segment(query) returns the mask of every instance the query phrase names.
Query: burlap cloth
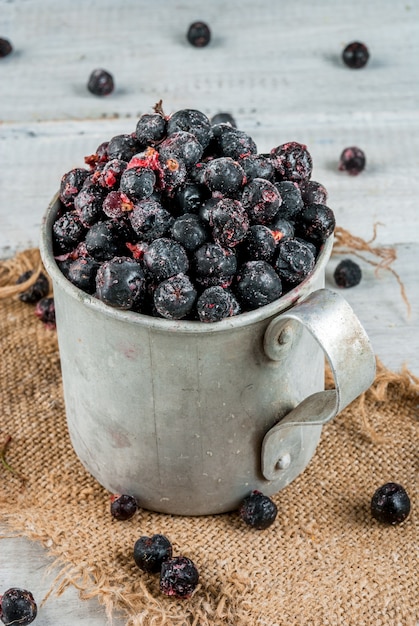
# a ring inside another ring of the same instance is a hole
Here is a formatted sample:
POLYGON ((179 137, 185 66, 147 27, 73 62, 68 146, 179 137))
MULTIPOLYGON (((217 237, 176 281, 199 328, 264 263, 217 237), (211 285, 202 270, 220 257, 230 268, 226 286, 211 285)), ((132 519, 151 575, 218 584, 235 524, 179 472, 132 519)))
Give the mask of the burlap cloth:
MULTIPOLYGON (((116 609, 123 612, 129 625, 173 624, 178 625, 284 626, 389 625, 416 626, 419 620, 418 507, 418 402, 419 380, 406 371, 396 374, 380 366, 373 388, 325 427, 316 454, 305 472, 274 498, 280 510, 276 522, 268 529, 260 532, 244 526, 235 513, 195 518, 170 516, 141 510, 126 523, 112 520, 109 510, 109 494, 88 475, 72 450, 66 428, 56 335, 34 316, 34 305, 23 304, 13 295, 0 299, 1 384, 0 445, 11 435, 5 458, 16 474, 0 465, 0 514, 10 530, 42 543, 62 570, 52 593, 61 592, 68 584, 75 584, 84 598, 97 596, 111 615, 116 609), (161 595, 158 588, 158 576, 141 573, 132 560, 133 543, 142 534, 164 533, 172 541, 175 553, 191 557, 200 571, 200 583, 191 600, 178 600, 161 595), (389 480, 403 483, 412 500, 412 514, 401 526, 387 527, 370 518, 370 499, 376 488, 389 480)), ((40 258, 34 249, 0 265, 0 283, 3 293, 26 267, 34 267, 40 258)))

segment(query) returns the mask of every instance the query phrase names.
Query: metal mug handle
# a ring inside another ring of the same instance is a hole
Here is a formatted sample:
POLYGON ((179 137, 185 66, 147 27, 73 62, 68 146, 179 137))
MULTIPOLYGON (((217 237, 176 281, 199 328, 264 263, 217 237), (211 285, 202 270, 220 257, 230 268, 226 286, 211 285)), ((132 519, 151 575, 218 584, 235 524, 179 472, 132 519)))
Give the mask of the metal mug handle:
POLYGON ((330 364, 336 388, 315 393, 305 399, 267 432, 262 443, 261 458, 261 469, 264 477, 268 480, 277 480, 285 470, 290 471, 293 457, 299 445, 297 440, 299 427, 322 426, 335 416, 371 385, 374 379, 376 366, 374 353, 366 332, 350 306, 339 294, 327 289, 321 289, 312 293, 303 301, 272 320, 266 330, 264 337, 264 350, 268 357, 278 362, 304 327, 309 331, 323 350, 330 364))

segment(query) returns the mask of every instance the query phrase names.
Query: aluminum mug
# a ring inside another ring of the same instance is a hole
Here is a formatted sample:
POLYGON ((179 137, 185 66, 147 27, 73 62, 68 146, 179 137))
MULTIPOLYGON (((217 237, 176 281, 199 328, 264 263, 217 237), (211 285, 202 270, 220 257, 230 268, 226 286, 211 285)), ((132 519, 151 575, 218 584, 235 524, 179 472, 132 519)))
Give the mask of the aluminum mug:
POLYGON ((278 492, 302 472, 314 455, 324 424, 370 386, 375 376, 375 358, 367 335, 348 303, 339 294, 324 288, 325 270, 333 245, 332 237, 324 244, 312 273, 305 281, 271 304, 215 323, 163 319, 113 308, 78 289, 65 278, 54 261, 51 229, 60 203, 56 195, 44 216, 41 238, 41 253, 44 265, 53 283, 65 405, 68 428, 74 450, 86 469, 110 492, 134 495, 141 507, 164 513, 187 515, 216 514, 236 509, 244 497, 256 489, 269 496, 278 492), (335 389, 324 390, 325 355, 329 361, 335 382, 335 389))

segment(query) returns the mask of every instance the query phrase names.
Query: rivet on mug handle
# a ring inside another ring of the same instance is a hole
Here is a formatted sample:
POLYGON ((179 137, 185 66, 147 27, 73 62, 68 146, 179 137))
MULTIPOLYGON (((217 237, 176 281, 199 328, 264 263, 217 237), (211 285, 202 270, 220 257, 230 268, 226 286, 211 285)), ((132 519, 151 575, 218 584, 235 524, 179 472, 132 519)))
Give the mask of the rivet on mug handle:
POLYGON ((312 293, 303 301, 272 320, 266 330, 264 340, 264 349, 268 357, 274 360, 281 360, 284 348, 293 343, 293 335, 306 328, 316 340, 324 352, 330 364, 335 384, 335 389, 317 392, 304 400, 266 433, 262 444, 261 457, 261 469, 264 477, 268 480, 275 480, 285 471, 289 471, 298 460, 289 450, 296 444, 295 437, 300 427, 305 427, 324 424, 334 417, 371 385, 375 376, 375 357, 367 334, 347 301, 335 292, 325 289, 321 289, 312 293))

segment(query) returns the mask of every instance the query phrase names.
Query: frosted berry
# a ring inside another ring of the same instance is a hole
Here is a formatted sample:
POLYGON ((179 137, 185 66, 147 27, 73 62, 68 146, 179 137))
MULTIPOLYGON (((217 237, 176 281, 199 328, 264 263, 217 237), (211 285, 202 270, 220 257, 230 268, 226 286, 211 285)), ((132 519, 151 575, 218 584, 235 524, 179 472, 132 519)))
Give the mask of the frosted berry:
POLYGON ((199 578, 198 570, 192 560, 186 557, 181 556, 177 556, 162 562, 160 577, 160 591, 166 595, 186 599, 190 597, 198 584, 199 578))
POLYGON ((112 496, 111 497, 111 503, 110 508, 111 516, 115 519, 119 521, 124 521, 129 519, 133 517, 138 509, 138 505, 136 500, 133 496, 126 494, 121 495, 117 494, 112 496))
POLYGON ((174 218, 170 214, 160 203, 150 198, 135 203, 131 212, 129 212, 129 219, 133 230, 143 241, 150 242, 165 235, 169 230, 174 222, 174 218))
POLYGON ((177 132, 187 132, 193 135, 204 149, 208 146, 212 137, 212 126, 208 117, 200 111, 195 109, 182 109, 177 111, 169 117, 167 124, 167 133, 169 136, 177 132))
POLYGON ((196 282, 204 288, 217 285, 227 286, 231 284, 234 275, 237 269, 237 260, 236 256, 232 250, 223 247, 217 243, 208 242, 204 244, 194 252, 193 259, 194 269, 196 282))
POLYGON ((190 44, 195 47, 203 47, 207 46, 210 42, 211 38, 211 33, 210 29, 207 24, 201 21, 191 23, 187 31, 187 39, 190 44))
POLYGON ((218 286, 214 286, 204 290, 198 299, 196 306, 199 320, 206 323, 219 321, 237 314, 240 312, 240 306, 233 293, 228 289, 218 286))
POLYGON ((250 227, 248 236, 245 243, 245 248, 243 252, 247 260, 261 260, 271 262, 273 258, 277 243, 274 232, 266 226, 258 224, 250 227))
POLYGON ((240 270, 237 277, 236 291, 237 295, 245 310, 252 310, 270 303, 279 298, 282 294, 282 284, 280 278, 271 265, 264 261, 251 261, 244 264, 240 270))
POLYGON ((191 168, 199 162, 203 153, 203 147, 194 134, 189 132, 180 130, 181 131, 174 132, 165 139, 162 142, 159 146, 159 152, 161 161, 166 161, 173 158, 183 161, 187 168, 191 168))
POLYGON ((378 521, 386 524, 395 525, 403 522, 409 515, 411 507, 410 499, 405 489, 399 484, 393 482, 389 482, 377 489, 372 498, 371 503, 371 514, 378 521))
MULTIPOLYGON (((29 303, 34 303, 38 301, 42 298, 47 296, 49 291, 49 283, 47 278, 44 273, 41 272, 35 282, 23 292, 19 294, 19 298, 22 302, 29 303)), ((29 279, 33 274, 33 270, 29 270, 18 277, 16 284, 21 284, 29 279)))
POLYGON ((134 543, 133 557, 136 564, 141 570, 150 573, 156 573, 160 572, 163 562, 173 557, 172 556, 172 547, 171 543, 167 537, 161 534, 155 534, 150 537, 148 536, 142 536, 134 543))
POLYGON ((55 307, 54 298, 52 297, 44 297, 39 300, 36 305, 34 313, 39 320, 48 328, 52 330, 56 327, 55 307))
POLYGON ((171 229, 171 236, 177 241, 188 251, 194 251, 206 242, 208 236, 207 231, 199 216, 193 213, 186 213, 175 220, 171 229))
POLYGON ((298 223, 299 234, 302 238, 307 240, 316 244, 323 244, 329 236, 333 233, 336 224, 333 211, 325 205, 319 204, 312 204, 304 207, 298 223))
POLYGON ((185 250, 181 244, 169 238, 162 237, 155 239, 150 244, 144 254, 144 258, 145 266, 153 277, 156 283, 158 283, 177 274, 183 273, 187 273, 189 265, 188 257, 185 250))
POLYGON ((100 68, 92 71, 88 81, 87 86, 88 90, 93 94, 99 96, 104 96, 108 95, 113 92, 114 88, 114 82, 112 74, 105 70, 100 68))
POLYGON ((212 129, 219 156, 231 157, 233 159, 239 161, 243 158, 252 154, 257 154, 257 147, 255 142, 247 133, 236 128, 227 123, 221 123, 223 124, 214 125, 212 129))
POLYGON ((206 166, 204 174, 204 182, 212 192, 218 192, 229 197, 236 197, 238 193, 246 182, 245 172, 236 160, 235 162, 231 157, 221 157, 216 159, 211 160, 206 166))
POLYGON ((80 257, 71 261, 63 272, 66 276, 76 287, 89 294, 94 294, 96 289, 96 278, 97 272, 100 266, 100 263, 94 259, 88 256, 84 257, 80 257))
POLYGON ((325 187, 320 183, 316 181, 312 180, 302 181, 299 185, 302 197, 304 204, 326 204, 328 193, 325 187))
POLYGON ((244 187, 241 200, 244 207, 250 219, 253 224, 266 224, 272 222, 279 212, 282 204, 282 199, 278 190, 272 182, 261 178, 255 178, 244 187))
POLYGON ((68 211, 56 220, 53 225, 53 233, 54 247, 57 253, 68 252, 74 249, 80 241, 81 242, 86 232, 86 228, 75 211, 68 211))
POLYGON ((315 256, 307 243, 297 239, 290 238, 279 242, 277 248, 277 254, 274 266, 278 274, 282 280, 293 285, 299 284, 303 280, 310 274, 314 267, 315 263, 315 256))
POLYGON ((86 249, 88 254, 98 261, 104 261, 109 260, 116 256, 121 255, 125 248, 124 241, 125 230, 123 224, 113 220, 98 221, 90 227, 86 234, 85 239, 86 249))
POLYGON ((279 214, 282 218, 292 221, 295 221, 298 217, 302 210, 304 205, 300 189, 297 184, 289 181, 281 181, 274 184, 279 193, 282 200, 281 206, 279 214))
POLYGON ((143 114, 138 120, 135 133, 138 141, 144 145, 153 145, 159 142, 165 137, 167 129, 167 121, 161 114, 157 113, 151 114, 143 114))
POLYGON ((10 41, 4 38, 0 38, 0 58, 2 58, 8 56, 13 50, 12 43, 11 45, 10 41))
POLYGON ((274 176, 274 168, 271 159, 264 155, 256 154, 249 154, 239 159, 239 162, 245 173, 247 182, 249 182, 256 178, 267 179, 265 180, 271 181, 274 176))
POLYGON ((354 146, 345 148, 342 152, 339 160, 338 169, 347 173, 353 176, 357 175, 364 170, 366 163, 366 159, 365 154, 363 150, 354 146))
POLYGON ((37 605, 31 592, 24 589, 16 588, 10 588, 0 596, 0 619, 6 626, 19 625, 25 626, 33 622, 37 615, 37 605))
POLYGON ((179 273, 161 282, 156 288, 153 295, 154 305, 158 314, 167 319, 181 319, 187 317, 193 308, 197 296, 197 292, 189 278, 184 273, 179 273))
POLYGON ((352 69, 359 69, 365 66, 369 59, 369 53, 368 49, 366 45, 360 42, 355 41, 347 45, 344 49, 342 53, 342 58, 345 65, 352 69))
POLYGON ((249 226, 249 218, 243 206, 239 201, 228 198, 223 198, 209 210, 209 224, 212 230, 214 241, 224 247, 231 248, 236 246, 246 237, 249 226))
POLYGON ((74 168, 62 176, 60 186, 60 201, 67 207, 72 207, 74 203, 74 199, 82 188, 84 182, 89 174, 88 170, 81 168, 74 168))
POLYGON ((128 167, 122 174, 120 182, 120 191, 128 196, 132 200, 141 200, 150 197, 153 193, 156 180, 156 175, 152 169, 141 167, 128 167))
POLYGON ((207 187, 201 184, 192 182, 188 182, 177 189, 174 195, 174 199, 176 207, 181 213, 197 213, 205 201, 208 200, 211 194, 207 187))
POLYGON ((270 154, 276 173, 278 180, 284 180, 293 181, 298 183, 302 181, 308 180, 311 176, 313 165, 312 159, 306 145, 295 142, 289 142, 272 149, 270 154))
POLYGON ((119 134, 121 135, 116 135, 109 140, 106 148, 108 160, 117 159, 124 161, 129 162, 134 155, 138 152, 140 147, 135 137, 130 134, 119 134))
POLYGON ((277 516, 277 507, 273 500, 259 491, 255 490, 244 499, 239 509, 239 517, 248 525, 259 530, 264 530, 273 524, 277 516))
POLYGON ((362 276, 362 272, 360 266, 356 263, 350 259, 343 259, 336 267, 333 275, 336 285, 341 288, 349 288, 357 285, 360 283, 362 276))

